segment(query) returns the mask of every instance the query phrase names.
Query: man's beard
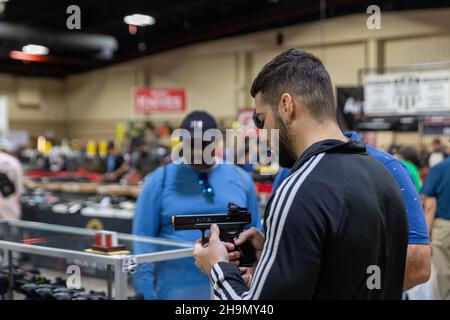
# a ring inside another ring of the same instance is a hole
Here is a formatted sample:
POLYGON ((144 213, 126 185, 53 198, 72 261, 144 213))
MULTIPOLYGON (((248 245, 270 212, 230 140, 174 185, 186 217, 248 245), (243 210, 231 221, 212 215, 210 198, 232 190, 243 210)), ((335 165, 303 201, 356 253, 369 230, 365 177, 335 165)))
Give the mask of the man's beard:
POLYGON ((288 129, 286 124, 282 120, 278 114, 276 120, 277 126, 279 130, 279 162, 280 166, 287 168, 292 168, 297 160, 297 156, 294 151, 293 142, 291 138, 288 133, 288 129))

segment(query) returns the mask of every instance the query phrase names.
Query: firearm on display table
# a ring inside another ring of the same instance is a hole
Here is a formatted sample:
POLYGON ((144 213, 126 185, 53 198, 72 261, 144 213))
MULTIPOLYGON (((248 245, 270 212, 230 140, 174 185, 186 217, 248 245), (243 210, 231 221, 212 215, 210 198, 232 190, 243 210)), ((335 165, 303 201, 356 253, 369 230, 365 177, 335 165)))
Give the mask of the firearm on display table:
MULTIPOLYGON (((12 287, 13 291, 24 295, 25 300, 104 300, 108 298, 104 291, 90 290, 89 291, 84 288, 67 288, 67 280, 59 277, 51 280, 41 274, 39 270, 33 267, 27 266, 20 266, 16 264, 13 267, 12 287)), ((9 274, 9 268, 6 266, 0 266, 0 297, 5 298, 8 291, 11 285, 10 282, 11 278, 9 274)), ((126 298, 129 300, 143 300, 143 295, 137 295, 126 298)))
MULTIPOLYGON (((200 230, 202 233, 202 243, 206 244, 208 240, 204 233, 210 228, 212 224, 217 224, 220 230, 220 239, 226 242, 233 243, 238 238, 244 227, 252 221, 251 216, 246 208, 242 208, 231 202, 228 205, 227 214, 194 215, 177 215, 172 217, 172 222, 174 226, 175 230, 200 230)), ((240 262, 240 266, 252 266, 256 258, 254 251, 250 243, 248 241, 240 246, 236 246, 241 255, 240 262)))

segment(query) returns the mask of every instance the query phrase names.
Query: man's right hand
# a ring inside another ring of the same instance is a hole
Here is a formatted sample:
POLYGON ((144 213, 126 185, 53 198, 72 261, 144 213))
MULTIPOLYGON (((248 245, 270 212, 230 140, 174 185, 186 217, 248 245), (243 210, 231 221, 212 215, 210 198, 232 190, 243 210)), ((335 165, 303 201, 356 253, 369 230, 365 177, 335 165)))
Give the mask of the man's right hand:
POLYGON ((240 254, 238 250, 237 252, 235 246, 239 246, 248 241, 250 242, 255 252, 256 259, 254 265, 255 267, 258 262, 260 258, 265 239, 264 235, 256 228, 252 227, 253 228, 243 231, 235 241, 234 245, 230 243, 224 243, 229 253, 229 261, 235 265, 239 267, 239 262, 240 254))

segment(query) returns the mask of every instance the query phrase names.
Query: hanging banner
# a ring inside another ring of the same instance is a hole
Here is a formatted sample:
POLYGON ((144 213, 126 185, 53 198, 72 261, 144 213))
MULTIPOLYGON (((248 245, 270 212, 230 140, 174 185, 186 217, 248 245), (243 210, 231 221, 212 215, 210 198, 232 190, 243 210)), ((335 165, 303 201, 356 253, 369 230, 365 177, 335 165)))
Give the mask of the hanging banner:
POLYGON ((358 130, 381 131, 387 131, 410 132, 416 132, 418 129, 418 124, 419 118, 416 116, 379 116, 377 117, 373 116, 371 117, 367 117, 363 120, 357 122, 356 129, 358 130))
POLYGON ((433 112, 450 112, 450 72, 437 72, 435 73, 418 73, 372 75, 365 78, 364 85, 364 110, 367 115, 398 115, 421 114, 433 112))
POLYGON ((337 118, 340 128, 344 131, 367 131, 394 131, 413 132, 418 130, 418 115, 395 115, 391 114, 367 115, 366 110, 366 104, 363 87, 337 87, 336 93, 337 101, 337 118))
POLYGON ((450 135, 450 116, 427 116, 423 121, 423 134, 426 135, 450 135))
POLYGON ((139 88, 135 90, 134 98, 135 102, 135 111, 139 113, 151 113, 174 112, 184 112, 186 109, 186 89, 174 89, 152 88, 139 88))

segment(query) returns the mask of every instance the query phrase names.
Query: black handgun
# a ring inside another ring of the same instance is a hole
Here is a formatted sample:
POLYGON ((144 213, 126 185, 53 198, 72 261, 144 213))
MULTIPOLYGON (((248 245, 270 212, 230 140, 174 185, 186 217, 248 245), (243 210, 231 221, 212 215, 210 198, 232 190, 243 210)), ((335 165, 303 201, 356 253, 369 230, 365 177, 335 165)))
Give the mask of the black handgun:
MULTIPOLYGON (((208 240, 205 236, 205 231, 210 229, 212 224, 217 224, 220 230, 220 239, 226 242, 233 243, 238 237, 243 230, 245 225, 251 223, 251 216, 248 212, 247 208, 242 208, 231 202, 228 205, 227 214, 195 215, 180 215, 172 217, 172 222, 174 225, 175 230, 200 230, 202 233, 202 243, 206 244, 208 240)), ((252 266, 256 258, 253 248, 250 242, 247 241, 240 246, 235 246, 240 253, 240 266, 252 266)))

